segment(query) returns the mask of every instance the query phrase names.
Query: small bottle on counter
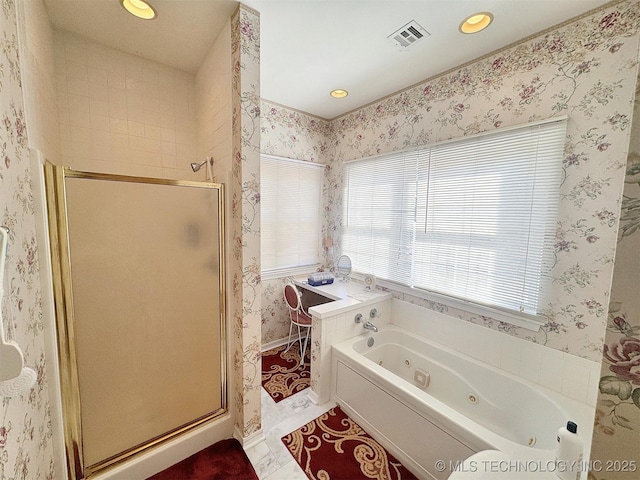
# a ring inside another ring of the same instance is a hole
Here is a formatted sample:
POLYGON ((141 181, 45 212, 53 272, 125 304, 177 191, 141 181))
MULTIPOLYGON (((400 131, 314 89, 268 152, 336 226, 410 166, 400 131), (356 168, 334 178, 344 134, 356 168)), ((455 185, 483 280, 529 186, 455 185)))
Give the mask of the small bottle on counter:
POLYGON ((583 458, 584 442, 577 432, 577 424, 569 420, 566 426, 561 427, 557 433, 556 458, 556 476, 563 480, 580 480, 583 458))

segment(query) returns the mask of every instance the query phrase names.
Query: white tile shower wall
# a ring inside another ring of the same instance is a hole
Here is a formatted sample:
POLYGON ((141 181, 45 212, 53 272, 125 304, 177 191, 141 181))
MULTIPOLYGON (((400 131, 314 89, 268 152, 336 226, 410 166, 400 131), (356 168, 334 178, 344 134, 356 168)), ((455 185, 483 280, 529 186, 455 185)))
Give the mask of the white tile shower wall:
POLYGON ((56 95, 56 80, 53 47, 53 30, 49 22, 46 9, 41 0, 23 0, 16 3, 18 18, 18 28, 20 36, 21 77, 23 86, 25 106, 25 119, 29 129, 28 134, 29 146, 42 152, 44 158, 57 164, 60 154, 60 141, 56 95))
POLYGON ((380 301, 362 306, 355 306, 334 316, 323 317, 321 320, 314 316, 313 342, 316 348, 312 348, 311 381, 311 388, 313 392, 313 398, 316 403, 321 404, 328 401, 330 397, 331 381, 331 349, 332 345, 367 332, 362 325, 355 323, 355 316, 360 313, 363 317, 363 321, 369 320, 378 327, 391 322, 391 300, 380 301), (369 314, 374 307, 378 313, 376 319, 370 319, 369 314))
POLYGON ((576 400, 595 407, 598 386, 600 365, 589 360, 508 335, 503 335, 499 332, 408 303, 394 298, 391 302, 391 323, 457 351, 562 394, 576 400))
POLYGON ((54 30, 54 48, 57 98, 60 128, 61 163, 76 169, 109 173, 176 179, 193 179, 189 164, 196 160, 195 77, 188 73, 104 46, 65 31, 54 30))
MULTIPOLYGON (((197 132, 197 161, 200 162, 210 156, 214 158, 213 173, 216 181, 220 183, 227 173, 231 172, 232 164, 232 153, 231 130, 232 119, 231 90, 232 79, 230 54, 231 50, 231 22, 227 22, 202 63, 195 77, 197 132)), ((206 172, 204 168, 193 177, 205 181, 206 172)))

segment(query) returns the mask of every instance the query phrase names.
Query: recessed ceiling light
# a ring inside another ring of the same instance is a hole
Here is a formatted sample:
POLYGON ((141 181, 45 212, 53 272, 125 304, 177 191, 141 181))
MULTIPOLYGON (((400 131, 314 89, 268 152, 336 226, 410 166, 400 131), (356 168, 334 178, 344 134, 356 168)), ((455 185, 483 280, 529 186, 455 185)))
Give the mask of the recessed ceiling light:
POLYGON ((120 0, 121 5, 130 13, 135 16, 142 19, 148 20, 156 18, 156 13, 154 9, 150 4, 143 0, 120 0))
POLYGON ((330 92, 330 95, 335 98, 343 98, 347 96, 348 94, 348 92, 346 90, 342 89, 335 89, 330 92))
POLYGON ((484 29, 489 26, 493 19, 493 14, 486 12, 479 12, 481 13, 476 13, 468 17, 460 24, 459 29, 462 33, 469 34, 476 33, 484 29))

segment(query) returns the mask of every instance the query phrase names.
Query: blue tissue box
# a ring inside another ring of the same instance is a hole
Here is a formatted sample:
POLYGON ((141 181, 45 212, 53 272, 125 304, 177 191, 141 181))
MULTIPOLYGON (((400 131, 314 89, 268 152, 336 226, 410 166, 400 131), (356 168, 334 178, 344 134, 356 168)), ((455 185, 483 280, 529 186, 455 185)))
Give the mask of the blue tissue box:
POLYGON ((307 281, 309 285, 314 286, 318 286, 330 284, 334 282, 334 277, 332 273, 328 272, 317 272, 308 276, 307 281))

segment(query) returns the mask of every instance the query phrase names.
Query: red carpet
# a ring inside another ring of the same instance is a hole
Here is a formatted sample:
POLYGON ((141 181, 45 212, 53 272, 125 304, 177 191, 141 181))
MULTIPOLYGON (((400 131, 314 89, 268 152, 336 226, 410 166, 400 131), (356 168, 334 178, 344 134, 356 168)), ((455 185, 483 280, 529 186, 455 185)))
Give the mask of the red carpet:
POLYGON ((238 441, 234 439, 223 440, 152 476, 147 480, 258 480, 258 476, 238 441))
POLYGON ((282 441, 310 479, 336 480, 376 479, 385 480, 417 479, 416 477, 350 418, 338 407, 334 408, 297 430, 283 437, 282 441))
POLYGON ((285 352, 286 346, 282 346, 266 351, 262 353, 262 385, 276 403, 310 386, 310 349, 308 346, 305 353, 305 360, 304 364, 300 365, 299 343, 295 342, 287 352, 285 352))

